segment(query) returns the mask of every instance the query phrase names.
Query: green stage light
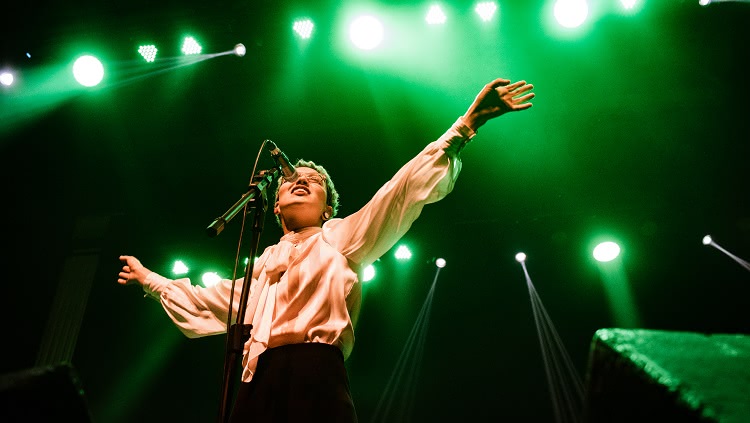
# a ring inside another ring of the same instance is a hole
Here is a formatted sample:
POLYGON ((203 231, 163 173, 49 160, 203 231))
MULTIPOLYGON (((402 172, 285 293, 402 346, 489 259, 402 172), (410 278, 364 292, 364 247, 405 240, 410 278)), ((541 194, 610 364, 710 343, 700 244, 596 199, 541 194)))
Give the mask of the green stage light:
POLYGON ((246 54, 247 50, 243 43, 239 43, 237 44, 236 44, 233 50, 234 54, 239 57, 243 57, 246 54))
POLYGON ((201 280, 204 287, 207 287, 215 285, 222 279, 216 272, 207 272, 202 275, 202 276, 201 280))
POLYGON ((496 2, 481 2, 475 7, 475 11, 484 22, 491 20, 495 13, 497 8, 496 2))
POLYGON ((313 22, 309 19, 303 19, 293 22, 293 28, 294 32, 302 39, 309 39, 314 28, 313 22))
POLYGON ((599 244, 595 247, 593 251, 593 255, 596 260, 600 262, 608 262, 613 260, 618 257, 621 250, 619 245, 615 242, 607 241, 599 244))
POLYGON ((0 73, 0 83, 5 86, 9 86, 13 84, 14 78, 14 74, 8 71, 3 71, 5 72, 0 73))
POLYGON ((75 60, 73 67, 73 74, 77 82, 82 85, 88 87, 94 86, 100 83, 104 75, 104 69, 102 64, 96 57, 89 55, 84 55, 75 60))
POLYGON ((187 266, 184 262, 180 260, 176 260, 174 263, 172 270, 172 273, 176 275, 183 275, 188 273, 189 272, 189 268, 187 266))
POLYGON ((554 6, 554 15, 559 24, 567 28, 575 28, 579 26, 584 22, 588 15, 588 5, 586 0, 557 0, 554 6))
POLYGON ((376 272, 375 268, 373 265, 369 265, 364 269, 363 274, 363 282, 368 282, 375 278, 376 272))
POLYGON ((202 50, 201 45, 191 36, 189 36, 184 39, 183 45, 181 51, 186 55, 191 55, 200 54, 202 50))
POLYGON ((143 45, 138 47, 138 53, 148 62, 154 62, 156 55, 158 50, 155 45, 143 45))
POLYGON ((431 25, 444 24, 446 21, 446 16, 442 9, 439 5, 432 5, 429 10, 425 18, 426 22, 431 25))
POLYGON ((394 255, 396 259, 401 260, 407 260, 411 258, 412 257, 412 253, 409 249, 409 248, 403 245, 397 248, 394 255))
POLYGON ((349 33, 351 41, 359 48, 365 50, 370 50, 380 45, 384 37, 384 30, 380 21, 373 16, 365 15, 354 20, 349 28, 349 33))

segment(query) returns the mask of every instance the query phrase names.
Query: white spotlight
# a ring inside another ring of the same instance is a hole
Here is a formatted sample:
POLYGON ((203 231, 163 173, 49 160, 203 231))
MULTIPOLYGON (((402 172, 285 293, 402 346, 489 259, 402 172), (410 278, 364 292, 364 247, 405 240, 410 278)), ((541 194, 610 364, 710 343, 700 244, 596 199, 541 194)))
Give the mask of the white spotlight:
POLYGON ((382 42, 384 35, 384 31, 383 26, 379 20, 372 16, 362 16, 353 21, 349 29, 350 40, 359 48, 365 50, 370 50, 376 47, 382 42))
POLYGON ((602 262, 608 262, 613 260, 619 255, 621 250, 618 244, 614 242, 609 241, 598 244, 593 251, 593 256, 597 261, 602 262))
POLYGON ((446 260, 442 258, 439 258, 435 260, 435 265, 439 268, 444 268, 446 265, 446 260))
POLYGON ((88 87, 94 86, 100 83, 104 75, 104 69, 102 64, 96 57, 89 55, 83 55, 74 61, 73 70, 73 74, 76 80, 82 85, 88 87))
POLYGON ((371 280, 375 277, 376 273, 375 267, 372 264, 367 266, 364 270, 363 275, 363 282, 367 282, 371 280))
POLYGON ((581 25, 585 20, 588 15, 588 5, 586 0, 557 0, 554 6, 554 15, 559 24, 567 28, 575 28, 581 25))
POLYGON ((207 272, 202 275, 201 281, 202 280, 204 286, 207 287, 212 286, 218 284, 221 280, 222 278, 215 272, 207 272))
POLYGON ((14 78, 13 73, 12 73, 8 71, 5 71, 0 74, 0 84, 4 85, 5 86, 9 86, 13 84, 14 78))
POLYGON ((238 56, 239 57, 243 57, 246 53, 246 47, 241 43, 239 43, 235 45, 234 50, 234 54, 238 56))
POLYGON ((704 245, 708 245, 712 243, 712 239, 710 235, 707 235, 703 237, 702 242, 704 245))
POLYGON ((520 252, 515 255, 516 262, 517 261, 520 263, 526 262, 525 261, 527 257, 525 253, 521 252, 520 252))

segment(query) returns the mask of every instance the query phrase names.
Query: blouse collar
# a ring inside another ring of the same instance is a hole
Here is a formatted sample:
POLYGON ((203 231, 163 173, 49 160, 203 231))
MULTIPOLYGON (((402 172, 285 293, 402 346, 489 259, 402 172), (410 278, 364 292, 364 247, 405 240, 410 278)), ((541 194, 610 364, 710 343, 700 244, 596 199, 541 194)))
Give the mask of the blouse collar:
POLYGON ((322 232, 322 227, 313 226, 309 227, 303 228, 297 231, 292 231, 285 234, 281 237, 281 241, 285 241, 289 242, 293 244, 297 244, 306 240, 310 237, 318 233, 322 232))

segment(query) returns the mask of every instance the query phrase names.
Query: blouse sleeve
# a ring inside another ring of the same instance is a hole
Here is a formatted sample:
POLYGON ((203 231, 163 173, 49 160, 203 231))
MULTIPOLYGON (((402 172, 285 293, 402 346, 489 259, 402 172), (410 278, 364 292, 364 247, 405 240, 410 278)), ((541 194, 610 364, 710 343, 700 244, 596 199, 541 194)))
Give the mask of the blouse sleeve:
POLYGON ((438 201, 451 192, 461 169, 460 151, 475 134, 460 118, 439 139, 427 145, 421 152, 402 167, 391 180, 381 187, 370 201, 358 211, 343 219, 333 219, 325 224, 323 234, 327 242, 343 254, 357 271, 372 263, 385 253, 407 232, 411 225, 420 215, 424 205, 438 201))
MULTIPOLYGON (((231 288, 232 280, 223 280, 216 285, 209 287, 193 286, 188 278, 172 280, 153 272, 147 278, 143 288, 147 296, 159 301, 166 312, 183 334, 190 338, 194 338, 222 333, 226 332, 227 306, 231 288)), ((239 300, 238 290, 240 293, 242 280, 240 279, 235 287, 235 305, 239 300)))
MULTIPOLYGON (((233 280, 229 279, 223 279, 215 285, 206 287, 192 285, 190 279, 186 278, 171 280, 152 271, 147 277, 143 286, 146 296, 159 301, 169 317, 187 337, 194 338, 223 333, 227 330, 228 309, 229 299, 233 296, 232 307, 232 324, 236 323, 237 314, 243 287, 244 278, 237 279, 232 293, 233 280)), ((258 275, 259 271, 274 248, 268 247, 256 261, 254 269, 254 280, 258 275)), ((251 297, 257 284, 252 284, 249 293, 251 297)), ((245 315, 246 321, 253 316, 245 315)))

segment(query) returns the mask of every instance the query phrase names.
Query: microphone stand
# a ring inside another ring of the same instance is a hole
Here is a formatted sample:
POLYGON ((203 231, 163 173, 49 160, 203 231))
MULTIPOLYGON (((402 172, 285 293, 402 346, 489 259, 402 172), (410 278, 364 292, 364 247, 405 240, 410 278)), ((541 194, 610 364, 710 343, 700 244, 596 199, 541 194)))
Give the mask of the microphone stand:
MULTIPOLYGON (((232 376, 241 357, 244 345, 250 337, 252 324, 245 324, 245 317, 254 264, 260 238, 263 229, 265 213, 267 209, 267 188, 274 180, 278 179, 281 168, 277 166, 270 170, 260 172, 257 176, 253 175, 249 189, 226 213, 212 222, 207 228, 207 234, 212 237, 218 235, 224 227, 238 212, 244 208, 246 217, 250 209, 255 210, 252 228, 252 235, 251 248, 243 282, 236 323, 228 327, 226 342, 226 354, 224 366, 224 375, 218 423, 228 423, 231 407, 232 389, 233 385, 232 376), (257 206, 260 194, 260 207, 257 206)), ((227 311, 231 316, 231 308, 227 311)))

